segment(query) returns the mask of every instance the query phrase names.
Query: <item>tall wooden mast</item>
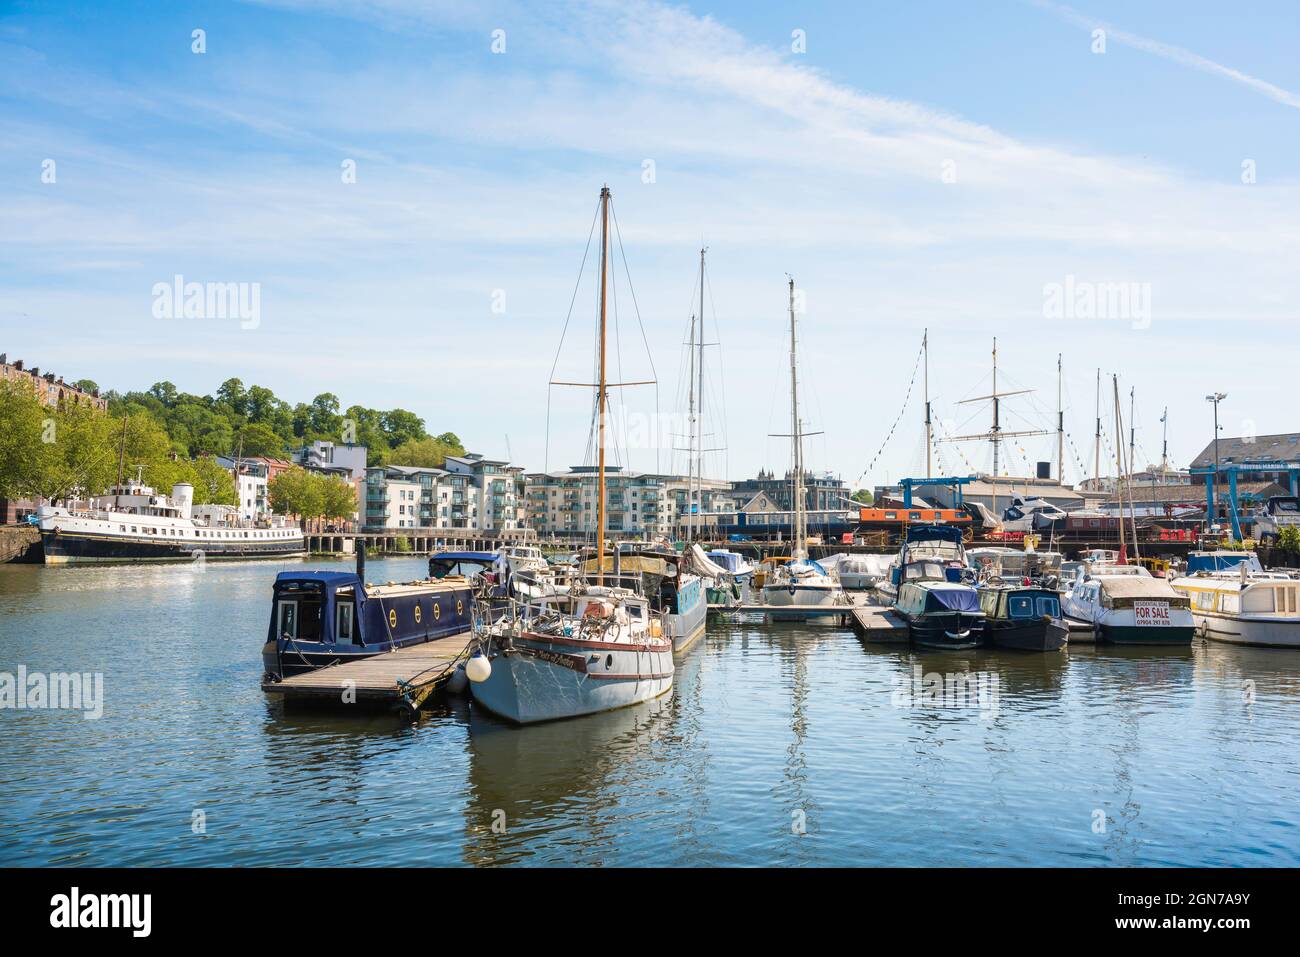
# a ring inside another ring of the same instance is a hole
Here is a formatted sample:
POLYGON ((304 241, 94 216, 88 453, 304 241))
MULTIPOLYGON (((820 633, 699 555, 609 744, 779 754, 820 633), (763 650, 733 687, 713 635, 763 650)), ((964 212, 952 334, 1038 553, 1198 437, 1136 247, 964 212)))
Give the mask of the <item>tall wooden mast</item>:
POLYGON ((607 351, 606 347, 607 285, 610 192, 607 186, 603 186, 600 194, 601 212, 601 244, 599 298, 599 362, 597 387, 598 427, 597 526, 597 559, 598 581, 603 586, 606 525, 606 446, 605 439, 607 404, 607 372, 606 367, 607 351))
POLYGON ((798 559, 806 556, 806 530, 804 522, 804 505, 801 425, 798 408, 797 353, 796 320, 794 302, 794 282, 792 276, 789 280, 789 293, 791 384, 792 442, 794 475, 793 480, 793 495, 794 545, 792 557, 798 559))

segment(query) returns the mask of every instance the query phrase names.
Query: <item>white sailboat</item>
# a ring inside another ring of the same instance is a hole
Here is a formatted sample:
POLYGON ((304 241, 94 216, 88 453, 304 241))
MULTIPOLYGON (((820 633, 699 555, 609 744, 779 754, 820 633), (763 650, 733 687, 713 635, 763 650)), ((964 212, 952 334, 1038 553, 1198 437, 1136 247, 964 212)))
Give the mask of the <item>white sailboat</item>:
POLYGON ((789 561, 776 567, 766 579, 762 588, 763 602, 774 609, 789 609, 782 611, 772 610, 768 615, 774 620, 806 620, 811 616, 804 608, 831 606, 842 600, 842 591, 836 580, 817 563, 809 559, 807 548, 807 511, 803 484, 802 423, 799 415, 798 392, 796 317, 794 305, 794 280, 789 279, 789 294, 791 386, 792 500, 792 537, 793 547, 789 561))
POLYGON ((478 647, 467 668, 474 700, 499 716, 521 725, 590 714, 645 702, 670 690, 674 678, 673 643, 637 586, 638 580, 621 576, 606 561, 606 436, 608 391, 611 386, 634 384, 607 382, 606 345, 610 191, 603 186, 600 196, 601 242, 599 288, 599 345, 596 389, 598 459, 594 581, 576 580, 565 592, 542 595, 524 602, 511 600, 502 617, 478 631, 478 647))

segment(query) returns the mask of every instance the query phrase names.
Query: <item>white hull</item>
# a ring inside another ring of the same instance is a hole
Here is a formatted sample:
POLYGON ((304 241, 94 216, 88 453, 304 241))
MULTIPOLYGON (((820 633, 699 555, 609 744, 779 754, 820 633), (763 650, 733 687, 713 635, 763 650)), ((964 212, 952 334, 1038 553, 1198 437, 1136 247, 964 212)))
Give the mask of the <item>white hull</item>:
POLYGON ((1222 615, 1211 615, 1193 612, 1196 633, 1208 639, 1230 644, 1269 647, 1300 648, 1300 619, 1285 620, 1222 615))
POLYGON ((607 643, 537 639, 517 639, 516 650, 493 657, 491 674, 486 681, 470 684, 474 700, 499 716, 519 724, 543 722, 613 710, 651 700, 671 689, 674 670, 671 645, 667 641, 616 648, 607 643))
POLYGON ((769 584, 763 588, 763 596, 764 604, 772 608, 769 617, 777 621, 802 621, 812 617, 799 610, 800 607, 827 607, 835 605, 840 589, 832 583, 825 584, 797 584, 792 587, 788 584, 769 584), (789 608, 789 611, 780 611, 781 608, 789 608))
POLYGON ((841 586, 847 590, 867 590, 874 587, 880 579, 879 575, 866 573, 848 572, 841 571, 839 578, 841 586))
POLYGON ((667 632, 666 636, 671 638, 674 652, 680 653, 686 650, 705 633, 707 613, 707 604, 703 597, 702 590, 697 589, 697 598, 692 607, 679 614, 671 614, 664 616, 667 632))

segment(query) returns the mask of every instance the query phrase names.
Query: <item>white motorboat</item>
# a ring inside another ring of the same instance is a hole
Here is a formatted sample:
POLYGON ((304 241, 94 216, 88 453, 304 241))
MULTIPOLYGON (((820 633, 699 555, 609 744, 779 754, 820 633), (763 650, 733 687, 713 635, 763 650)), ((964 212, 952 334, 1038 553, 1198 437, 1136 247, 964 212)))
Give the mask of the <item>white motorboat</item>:
POLYGON ((1101 569, 1104 573, 1078 577, 1062 598, 1062 610, 1067 619, 1092 628, 1098 642, 1120 645, 1190 645, 1193 635, 1193 623, 1187 597, 1175 591, 1165 579, 1155 578, 1139 566, 1113 566, 1101 569), (1119 569, 1134 569, 1130 573, 1119 569))
POLYGON ((868 590, 874 588, 887 574, 893 556, 872 554, 854 554, 844 556, 837 565, 836 570, 841 587, 847 591, 868 590))
POLYGON ((1232 644, 1271 647, 1300 648, 1300 581, 1282 572, 1265 572, 1253 552, 1193 553, 1189 556, 1187 574, 1171 582, 1174 590, 1188 598, 1197 634, 1208 639, 1232 644))

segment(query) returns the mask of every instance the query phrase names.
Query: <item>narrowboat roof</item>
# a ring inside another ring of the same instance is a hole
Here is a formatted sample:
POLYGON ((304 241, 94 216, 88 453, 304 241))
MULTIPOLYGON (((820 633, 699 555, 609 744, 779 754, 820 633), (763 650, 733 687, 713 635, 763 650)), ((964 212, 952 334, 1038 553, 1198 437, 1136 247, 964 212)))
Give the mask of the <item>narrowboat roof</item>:
POLYGON ((358 584, 361 579, 353 572, 324 571, 306 570, 304 571, 284 571, 279 573, 276 578, 276 583, 292 581, 316 581, 336 588, 358 584))
POLYGON ((960 543, 964 541, 964 530, 961 526, 933 524, 913 524, 908 527, 905 539, 909 542, 932 541, 945 541, 955 543, 960 543))
POLYGON ((458 561, 475 561, 489 563, 494 562, 497 556, 497 552, 479 551, 445 551, 432 554, 429 559, 442 559, 458 561))

